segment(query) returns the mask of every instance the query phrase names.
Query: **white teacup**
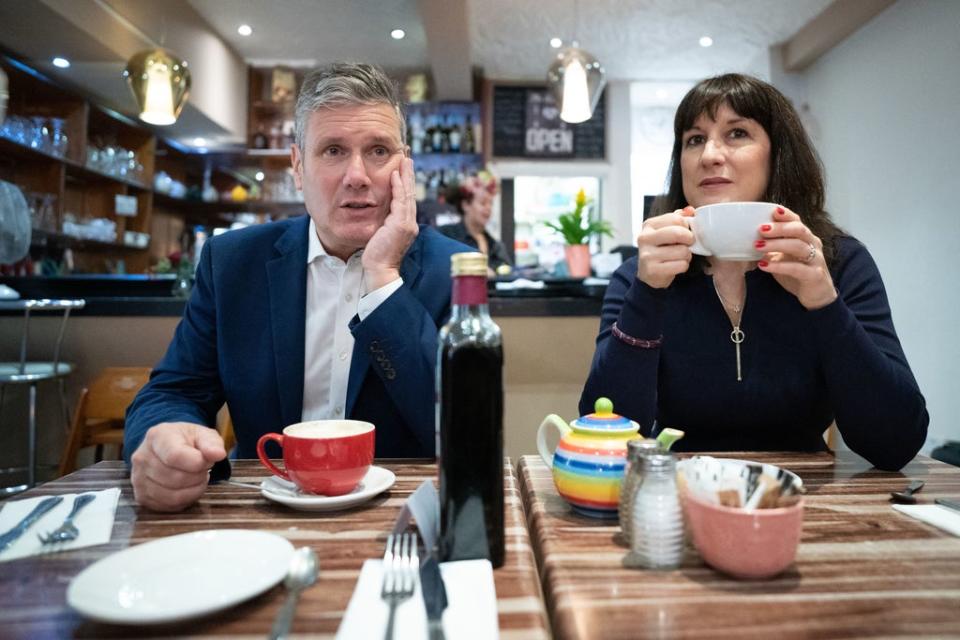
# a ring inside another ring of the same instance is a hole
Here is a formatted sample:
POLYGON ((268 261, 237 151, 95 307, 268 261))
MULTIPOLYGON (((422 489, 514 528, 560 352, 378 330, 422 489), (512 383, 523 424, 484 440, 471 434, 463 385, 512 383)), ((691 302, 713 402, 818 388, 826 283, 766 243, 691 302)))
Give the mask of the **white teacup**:
POLYGON ((778 205, 765 202, 727 202, 701 206, 695 210, 697 214, 688 220, 695 239, 690 251, 696 254, 715 257, 722 260, 735 260, 754 261, 760 259, 764 252, 756 249, 753 243, 760 238, 757 227, 766 222, 771 222, 773 212, 778 205))

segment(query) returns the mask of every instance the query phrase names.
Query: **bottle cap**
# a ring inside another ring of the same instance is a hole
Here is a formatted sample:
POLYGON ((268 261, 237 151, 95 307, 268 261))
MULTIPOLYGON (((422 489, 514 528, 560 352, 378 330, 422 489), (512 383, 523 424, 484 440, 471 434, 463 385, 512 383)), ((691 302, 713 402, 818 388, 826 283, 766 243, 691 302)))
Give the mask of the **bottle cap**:
POLYGON ((635 438, 627 441, 627 459, 632 462, 637 460, 638 457, 655 453, 660 453, 664 451, 657 440, 649 438, 635 438))
POLYGON ((675 459, 673 455, 669 453, 657 453, 655 454, 640 456, 638 462, 644 471, 672 472, 675 468, 675 459))
POLYGON ((487 276, 487 256, 480 252, 464 252, 451 255, 451 276, 487 276))

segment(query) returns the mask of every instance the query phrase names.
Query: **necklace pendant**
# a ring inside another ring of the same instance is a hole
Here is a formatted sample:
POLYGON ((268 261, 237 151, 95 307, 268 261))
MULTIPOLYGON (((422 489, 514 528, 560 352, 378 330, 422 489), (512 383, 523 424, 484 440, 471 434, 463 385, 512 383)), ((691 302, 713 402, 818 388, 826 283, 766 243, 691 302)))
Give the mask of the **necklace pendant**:
POLYGON ((737 382, 742 381, 741 362, 741 355, 740 346, 745 338, 744 332, 740 329, 739 325, 735 325, 730 335, 731 340, 735 345, 737 373, 737 382))

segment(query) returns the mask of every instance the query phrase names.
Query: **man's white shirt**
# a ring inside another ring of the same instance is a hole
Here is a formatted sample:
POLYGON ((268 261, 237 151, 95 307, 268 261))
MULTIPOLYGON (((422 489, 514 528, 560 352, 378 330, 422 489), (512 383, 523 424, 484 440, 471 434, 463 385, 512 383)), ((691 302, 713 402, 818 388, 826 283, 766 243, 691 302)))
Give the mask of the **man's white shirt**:
POLYGON ((362 321, 404 284, 400 278, 369 293, 364 292, 363 271, 361 262, 362 250, 355 253, 345 262, 328 254, 319 240, 315 223, 311 218, 309 226, 305 320, 304 381, 302 421, 344 418, 348 380, 354 344, 354 339, 349 329, 349 322, 355 314, 362 321))

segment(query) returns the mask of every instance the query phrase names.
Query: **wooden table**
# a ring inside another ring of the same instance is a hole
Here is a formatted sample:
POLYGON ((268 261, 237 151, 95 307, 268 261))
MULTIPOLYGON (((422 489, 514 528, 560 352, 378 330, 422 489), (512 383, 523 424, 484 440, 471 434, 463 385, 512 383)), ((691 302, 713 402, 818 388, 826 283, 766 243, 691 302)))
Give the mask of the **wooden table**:
MULTIPOLYGON (((321 571, 317 584, 303 593, 292 632, 318 638, 334 636, 352 594, 364 559, 382 557, 385 540, 405 500, 425 479, 436 478, 436 464, 379 463, 398 474, 395 487, 370 502, 346 511, 330 513, 296 511, 262 498, 258 491, 225 484, 211 486, 197 505, 179 514, 156 514, 136 506, 123 463, 102 462, 31 490, 25 496, 98 490, 120 486, 122 491, 110 544, 57 554, 31 557, 0 564, 0 636, 28 638, 182 636, 265 638, 286 593, 280 585, 257 597, 217 614, 178 624, 138 628, 108 625, 86 621, 66 606, 65 593, 70 580, 84 568, 106 555, 144 542, 189 531, 234 528, 268 531, 283 535, 296 546, 310 545, 319 556, 321 571)), ((506 543, 506 565, 494 571, 501 639, 549 639, 549 628, 539 585, 534 557, 524 520, 514 466, 508 459, 505 463, 506 543)), ((256 461, 235 461, 232 479, 257 483, 269 473, 256 461)))
POLYGON ((865 463, 826 454, 762 453, 725 453, 717 456, 764 461, 783 466, 801 475, 807 491, 802 539, 794 566, 778 577, 768 581, 738 581, 713 571, 690 548, 679 570, 661 572, 624 568, 621 563, 627 550, 615 521, 602 521, 576 515, 557 494, 549 469, 538 456, 524 456, 519 463, 521 490, 555 638, 703 638, 874 637, 960 637, 960 539, 892 510, 888 492, 902 489, 910 478, 926 480, 919 502, 932 503, 934 497, 960 497, 960 469, 921 456, 898 474, 868 469, 865 463))

